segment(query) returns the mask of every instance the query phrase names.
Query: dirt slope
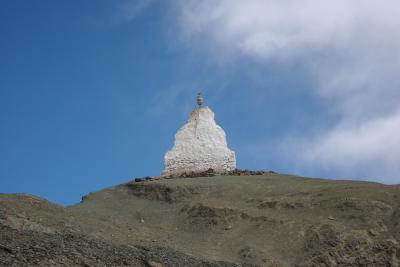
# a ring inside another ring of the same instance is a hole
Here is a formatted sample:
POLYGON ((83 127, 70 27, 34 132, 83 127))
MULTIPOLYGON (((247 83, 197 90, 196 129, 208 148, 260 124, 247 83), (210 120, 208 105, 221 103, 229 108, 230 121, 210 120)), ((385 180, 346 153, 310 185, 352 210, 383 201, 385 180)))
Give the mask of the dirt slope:
MULTIPOLYGON (((244 263, 265 266, 398 266, 400 259, 400 186, 389 186, 376 183, 322 180, 275 174, 248 176, 227 176, 169 179, 127 183, 90 194, 79 204, 65 208, 31 196, 0 195, 0 221, 2 225, 18 232, 37 233, 51 237, 55 235, 62 239, 71 232, 85 244, 97 243, 123 251, 131 247, 136 251, 138 262, 146 264, 147 255, 140 247, 153 251, 155 247, 169 252, 171 256, 191 259, 199 266, 215 266, 210 264, 244 263)), ((0 238, 0 260, 11 253, 1 247, 5 238, 3 234, 0 238)), ((174 265, 157 258, 165 266, 191 266, 177 260, 174 265)), ((124 266, 121 261, 117 263, 99 260, 108 266, 124 266)), ((99 266, 86 258, 85 266, 99 266)), ((106 254, 102 249, 95 253, 106 254)))

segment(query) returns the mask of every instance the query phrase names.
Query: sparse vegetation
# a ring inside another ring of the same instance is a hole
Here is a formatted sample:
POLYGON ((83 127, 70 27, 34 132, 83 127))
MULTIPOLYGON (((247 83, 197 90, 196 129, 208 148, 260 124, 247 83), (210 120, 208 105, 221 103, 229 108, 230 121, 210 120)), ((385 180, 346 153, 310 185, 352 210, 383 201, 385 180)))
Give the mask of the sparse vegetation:
POLYGON ((80 204, 65 208, 36 197, 24 195, 0 195, 0 266, 38 265, 43 266, 256 266, 395 266, 400 260, 399 229, 400 199, 400 186, 389 186, 376 183, 311 179, 265 172, 255 173, 237 172, 236 174, 221 176, 216 175, 191 179, 174 178, 134 181, 86 195, 80 204))

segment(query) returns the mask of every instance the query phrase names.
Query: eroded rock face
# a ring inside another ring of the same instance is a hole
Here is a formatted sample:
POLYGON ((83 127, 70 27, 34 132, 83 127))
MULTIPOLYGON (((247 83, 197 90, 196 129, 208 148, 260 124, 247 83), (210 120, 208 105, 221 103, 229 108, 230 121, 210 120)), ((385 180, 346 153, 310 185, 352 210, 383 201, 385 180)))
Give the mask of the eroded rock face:
POLYGON ((225 131, 215 123, 214 114, 208 107, 199 107, 191 112, 187 123, 175 134, 175 142, 173 148, 164 155, 164 169, 162 173, 163 176, 177 175, 189 172, 200 172, 212 169, 218 173, 225 173, 234 170, 236 166, 235 152, 230 150, 227 145, 225 131))

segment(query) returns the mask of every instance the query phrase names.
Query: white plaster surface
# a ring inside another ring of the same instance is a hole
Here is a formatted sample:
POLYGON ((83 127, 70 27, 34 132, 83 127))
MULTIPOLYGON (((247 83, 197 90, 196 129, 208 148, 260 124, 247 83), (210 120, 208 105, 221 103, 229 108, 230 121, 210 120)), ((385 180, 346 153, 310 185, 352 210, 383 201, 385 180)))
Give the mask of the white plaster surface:
POLYGON ((175 142, 173 148, 164 155, 164 169, 161 175, 165 176, 179 174, 192 171, 197 172, 204 171, 212 168, 215 172, 222 173, 235 169, 236 165, 235 152, 230 150, 227 145, 225 132, 221 127, 217 125, 214 119, 214 113, 207 106, 197 108, 190 113, 189 119, 178 131, 175 136, 175 142))

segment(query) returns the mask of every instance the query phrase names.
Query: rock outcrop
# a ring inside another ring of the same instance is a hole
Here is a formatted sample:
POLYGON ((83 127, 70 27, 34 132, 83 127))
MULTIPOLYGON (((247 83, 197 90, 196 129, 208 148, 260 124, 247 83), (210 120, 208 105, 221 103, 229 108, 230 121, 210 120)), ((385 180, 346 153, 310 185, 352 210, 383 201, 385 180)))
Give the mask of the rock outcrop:
POLYGON ((200 172, 211 169, 217 173, 226 173, 230 171, 235 170, 236 166, 235 152, 229 149, 227 145, 226 136, 224 131, 221 127, 217 125, 214 119, 214 113, 206 106, 197 108, 190 113, 189 119, 185 125, 176 133, 174 147, 164 155, 164 169, 161 176, 179 175, 183 173, 200 172))

